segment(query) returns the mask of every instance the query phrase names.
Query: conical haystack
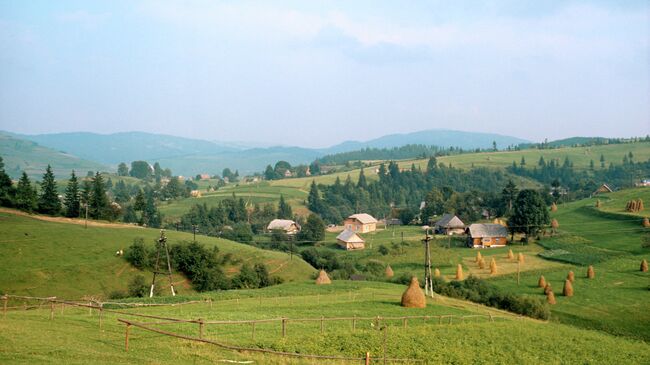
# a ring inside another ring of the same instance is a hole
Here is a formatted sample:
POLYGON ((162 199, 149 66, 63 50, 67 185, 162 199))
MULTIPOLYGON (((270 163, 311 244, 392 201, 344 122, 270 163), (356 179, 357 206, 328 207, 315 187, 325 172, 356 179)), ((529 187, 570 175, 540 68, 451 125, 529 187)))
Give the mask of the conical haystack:
POLYGON ((600 208, 602 205, 601 201, 598 199, 597 200, 595 206, 596 208, 600 208))
POLYGON ((552 292, 552 288, 550 283, 547 283, 545 287, 544 288, 544 293, 547 294, 549 293, 547 292, 552 292))
POLYGON ((331 284, 331 281, 327 274, 324 270, 320 270, 319 275, 315 281, 316 285, 320 285, 331 284))
POLYGON ((387 265, 386 269, 385 270, 385 276, 388 278, 392 278, 394 275, 394 273, 390 265, 387 265))
POLYGON ((640 270, 640 271, 644 272, 648 272, 648 264, 646 259, 643 259, 641 263, 640 270))
POLYGON ((573 271, 569 271, 568 275, 567 276, 567 280, 568 280, 572 283, 574 282, 575 278, 574 272, 573 271))
POLYGON ((552 305, 556 304, 556 300, 553 291, 550 291, 546 293, 547 298, 547 302, 552 305))
POLYGON ((565 280, 563 291, 563 295, 567 297, 572 297, 574 293, 573 290, 572 283, 569 279, 565 280))
POLYGON ((523 264, 525 261, 524 255, 522 253, 518 253, 518 262, 521 264, 523 264))
POLYGON ((401 306, 405 307, 418 308, 422 308, 426 307, 426 299, 424 294, 419 285, 418 279, 415 277, 413 277, 408 287, 402 296, 401 302, 401 306))
POLYGON ((595 273, 594 269, 592 265, 591 264, 588 268, 587 273, 587 278, 592 279, 595 277, 595 273))
POLYGON ((513 258, 514 260, 514 255, 511 249, 509 249, 508 253, 507 258, 512 260, 513 258))
POLYGON ((480 252, 477 252, 476 259, 474 260, 478 263, 482 258, 482 256, 480 252))
POLYGON ((546 286, 546 281, 544 276, 542 274, 539 278, 538 283, 538 287, 543 288, 547 287, 546 286))
POLYGON ((457 266, 456 275, 455 279, 458 280, 463 280, 464 278, 462 266, 463 265, 459 264, 457 266))
POLYGON ((648 228, 650 228, 650 219, 649 221, 648 217, 644 217, 643 221, 642 223, 643 227, 648 228))
POLYGON ((441 277, 441 273, 439 269, 437 268, 435 268, 434 273, 434 277, 441 277))
POLYGON ((553 204, 552 202, 551 209, 550 207, 551 212, 556 212, 557 210, 557 206, 555 202, 553 204))
POLYGON ((497 274, 497 266, 496 262, 494 258, 493 257, 490 263, 490 274, 497 274))
POLYGON ((481 257, 481 259, 478 264, 479 265, 479 269, 485 269, 485 262, 481 257))

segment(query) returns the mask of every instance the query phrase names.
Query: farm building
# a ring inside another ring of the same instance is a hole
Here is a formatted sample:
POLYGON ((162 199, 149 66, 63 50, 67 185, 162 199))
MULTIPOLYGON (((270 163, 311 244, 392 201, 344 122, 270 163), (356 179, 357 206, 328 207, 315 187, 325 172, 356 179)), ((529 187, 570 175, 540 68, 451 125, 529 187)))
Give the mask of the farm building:
POLYGON ((210 179, 210 175, 208 174, 202 173, 204 174, 200 174, 200 180, 208 180, 210 179))
POLYGON ((350 230, 354 232, 363 233, 371 232, 376 230, 376 225, 378 221, 370 215, 365 213, 358 214, 354 214, 345 219, 344 224, 345 229, 350 230))
POLYGON ((591 195, 595 195, 603 193, 609 193, 613 191, 607 184, 603 184, 591 195))
POLYGON ((190 195, 191 197, 200 198, 202 195, 200 191, 198 190, 192 190, 190 193, 190 195))
POLYGON ((287 234, 291 235, 300 232, 301 228, 299 224, 292 220, 278 219, 273 219, 267 227, 267 231, 279 230, 283 230, 287 234))
POLYGON ((468 237, 468 247, 501 247, 507 245, 507 235, 508 233, 506 227, 499 224, 487 223, 476 223, 470 225, 466 230, 468 237))
POLYGON ((347 250, 356 250, 365 249, 365 241, 358 235, 354 231, 346 229, 340 233, 337 237, 337 241, 340 247, 347 250))
POLYGON ((444 234, 448 235, 459 234, 465 234, 465 225, 456 215, 448 214, 444 214, 439 220, 435 222, 434 226, 434 230, 436 234, 444 234))

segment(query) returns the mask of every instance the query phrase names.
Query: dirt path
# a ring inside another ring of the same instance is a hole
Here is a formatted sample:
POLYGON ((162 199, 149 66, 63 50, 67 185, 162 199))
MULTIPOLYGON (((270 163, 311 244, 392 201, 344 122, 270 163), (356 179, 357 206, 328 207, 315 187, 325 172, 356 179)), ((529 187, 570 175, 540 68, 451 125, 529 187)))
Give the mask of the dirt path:
MULTIPOLYGON (((82 225, 87 224, 85 220, 76 218, 56 217, 47 216, 35 214, 31 214, 24 212, 12 209, 6 208, 0 208, 0 213, 5 213, 27 217, 44 221, 71 224, 82 225)), ((130 224, 118 223, 113 223, 90 220, 88 220, 87 225, 90 227, 99 227, 122 228, 142 228, 142 227, 130 224)))

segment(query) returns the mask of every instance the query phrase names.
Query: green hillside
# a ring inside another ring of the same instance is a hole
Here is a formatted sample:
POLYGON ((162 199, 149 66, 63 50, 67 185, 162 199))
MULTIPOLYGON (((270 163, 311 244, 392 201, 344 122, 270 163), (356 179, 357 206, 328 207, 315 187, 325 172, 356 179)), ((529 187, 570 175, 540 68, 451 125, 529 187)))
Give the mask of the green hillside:
POLYGON ((56 176, 68 176, 72 170, 76 170, 78 174, 83 175, 88 171, 110 171, 110 167, 94 162, 82 159, 76 156, 63 152, 41 146, 34 142, 16 138, 0 132, 0 155, 3 159, 5 164, 5 170, 12 178, 17 179, 24 171, 31 177, 40 179, 49 163, 52 167, 56 176))
MULTIPOLYGON (((86 230, 83 225, 66 223, 50 222, 5 212, 0 212, 0 227, 3 233, 0 238, 0 256, 12 258, 0 266, 0 292, 43 296, 54 295, 74 298, 89 295, 105 298, 111 291, 118 289, 125 290, 131 278, 141 272, 130 265, 121 257, 114 256, 117 250, 128 248, 135 238, 143 238, 148 245, 159 237, 160 231, 156 229, 147 229, 124 225, 117 225, 109 227, 98 227, 91 224, 86 230)), ((250 246, 221 239, 197 236, 197 241, 209 247, 216 245, 223 254, 231 253, 241 263, 227 267, 225 271, 231 275, 237 272, 240 264, 262 262, 267 265, 270 273, 285 280, 302 280, 309 277, 315 269, 295 256, 290 262, 289 255, 278 252, 262 250, 250 246)), ((169 244, 192 239, 192 235, 180 232, 167 231, 169 244)), ((175 275, 174 279, 181 293, 192 292, 190 284, 183 276, 175 275)), ((66 222, 70 222, 63 218, 54 218, 66 222)), ((145 272, 145 277, 149 278, 150 274, 145 272)))

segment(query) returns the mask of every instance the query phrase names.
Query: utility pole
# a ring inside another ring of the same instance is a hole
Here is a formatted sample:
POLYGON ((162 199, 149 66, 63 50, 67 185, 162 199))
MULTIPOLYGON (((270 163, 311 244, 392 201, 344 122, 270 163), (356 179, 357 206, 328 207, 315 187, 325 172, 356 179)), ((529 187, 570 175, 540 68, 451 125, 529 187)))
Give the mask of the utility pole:
POLYGON ((156 249, 157 247, 156 255, 156 259, 154 268, 153 273, 153 278, 150 290, 150 297, 153 297, 156 278, 157 274, 167 274, 169 279, 172 296, 176 294, 174 289, 172 277, 171 264, 167 243, 167 239, 165 235, 165 231, 161 229, 161 234, 157 242, 156 249), (160 257, 163 250, 166 257, 167 265, 167 272, 160 271, 160 257))
POLYGON ((199 227, 195 224, 192 224, 193 237, 193 241, 196 242, 196 235, 197 227, 199 227))
POLYGON ((430 243, 432 239, 429 235, 429 227, 425 227, 425 237, 422 241, 424 245, 425 249, 425 260, 424 265, 425 273, 424 277, 425 281, 425 295, 429 295, 433 297, 432 281, 431 266, 430 243))

